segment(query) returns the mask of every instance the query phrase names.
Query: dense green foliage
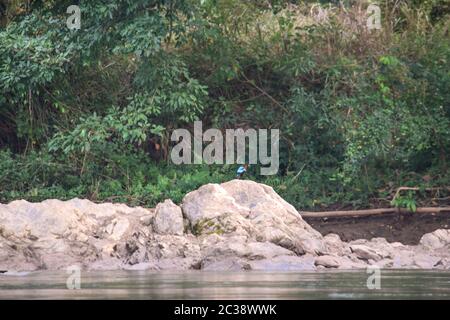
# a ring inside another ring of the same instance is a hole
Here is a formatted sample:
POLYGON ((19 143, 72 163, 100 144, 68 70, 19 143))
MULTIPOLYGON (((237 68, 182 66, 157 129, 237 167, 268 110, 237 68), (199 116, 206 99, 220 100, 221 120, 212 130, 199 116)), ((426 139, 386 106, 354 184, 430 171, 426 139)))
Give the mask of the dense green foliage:
POLYGON ((450 143, 450 73, 449 4, 442 0, 413 1, 393 0, 378 1, 382 12, 382 30, 367 30, 366 1, 306 1, 174 0, 4 1, 0 2, 0 189, 0 202, 23 198, 32 199, 84 197, 99 201, 110 200, 151 206, 167 197, 179 201, 185 193, 205 183, 226 181, 234 178, 236 166, 174 166, 168 159, 171 131, 175 128, 190 128, 194 120, 201 119, 205 127, 228 128, 280 128, 280 174, 267 177, 257 175, 257 167, 251 167, 248 177, 271 185, 288 201, 300 208, 388 205, 396 189, 401 186, 445 188, 450 182, 447 166, 450 143), (66 7, 78 2, 81 9, 81 30, 68 30, 66 7))

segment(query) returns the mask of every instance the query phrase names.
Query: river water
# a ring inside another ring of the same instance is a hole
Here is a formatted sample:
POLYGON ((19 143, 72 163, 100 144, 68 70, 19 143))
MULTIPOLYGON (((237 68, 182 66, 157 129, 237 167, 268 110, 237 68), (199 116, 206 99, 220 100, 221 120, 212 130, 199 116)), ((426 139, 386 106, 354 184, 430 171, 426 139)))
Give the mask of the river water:
MULTIPOLYGON (((0 275, 0 299, 450 299, 450 271, 396 270, 381 270, 380 289, 368 289, 367 282, 370 275, 363 271, 279 272, 207 272, 203 271, 181 272, 131 271, 82 271, 80 275, 80 289, 71 290, 67 289, 67 280, 70 275, 65 272, 51 272, 47 271, 24 274, 0 275)), ((77 283, 69 281, 69 284, 77 283)))

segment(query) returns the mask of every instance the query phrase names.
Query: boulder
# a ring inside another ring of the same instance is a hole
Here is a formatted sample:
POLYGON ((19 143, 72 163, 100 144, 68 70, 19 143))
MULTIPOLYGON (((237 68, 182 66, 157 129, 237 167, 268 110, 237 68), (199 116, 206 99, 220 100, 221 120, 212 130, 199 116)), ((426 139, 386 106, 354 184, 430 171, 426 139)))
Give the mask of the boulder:
POLYGON ((328 255, 323 255, 325 256, 320 256, 315 259, 315 265, 318 266, 323 266, 327 268, 338 268, 341 264, 338 258, 334 256, 328 255))
POLYGON ((220 185, 209 184, 187 194, 183 200, 182 206, 183 212, 193 227, 193 232, 197 234, 216 232, 221 233, 235 233, 249 237, 259 242, 270 242, 301 255, 307 253, 318 254, 326 250, 322 235, 308 225, 301 217, 294 207, 282 199, 271 187, 251 181, 241 180, 233 180, 220 185))
POLYGON ((448 229, 439 229, 431 233, 426 234, 421 238, 420 243, 425 248, 433 250, 434 249, 440 249, 450 245, 450 230, 448 229))
POLYGON ((302 256, 291 256, 293 255, 285 256, 278 256, 271 259, 267 259, 251 261, 248 264, 248 269, 252 270, 265 271, 283 272, 288 271, 308 271, 316 269, 314 262, 315 257, 310 254, 306 254, 302 256))
POLYGON ((324 236, 324 240, 327 252, 332 254, 339 255, 346 255, 351 253, 351 251, 347 243, 342 242, 338 234, 336 234, 331 233, 324 236))
POLYGON ((235 257, 227 257, 222 259, 216 260, 218 259, 205 259, 201 265, 201 269, 207 271, 237 271, 246 270, 250 269, 249 265, 243 260, 235 257))
POLYGON ((381 260, 382 256, 381 254, 374 249, 369 247, 365 245, 351 245, 350 248, 353 254, 360 259, 367 260, 371 259, 372 260, 377 261, 381 260))
POLYGON ((191 225, 195 225, 202 220, 212 219, 225 213, 231 214, 234 213, 245 215, 249 213, 245 208, 238 205, 233 197, 227 193, 227 191, 219 185, 215 184, 207 184, 194 191, 187 194, 184 198, 182 204, 182 209, 184 214, 191 224, 191 225))
POLYGON ((156 207, 155 214, 153 221, 153 227, 155 232, 160 234, 179 235, 183 235, 184 225, 182 212, 180 207, 175 204, 169 199, 166 199, 163 203, 159 203, 156 207))
POLYGON ((441 269, 450 269, 450 258, 446 257, 448 258, 444 258, 440 259, 440 260, 435 266, 436 268, 441 269))
POLYGON ((440 263, 441 259, 442 258, 434 256, 427 254, 420 254, 420 253, 415 255, 413 259, 414 261, 415 266, 416 266, 422 269, 432 269, 438 265, 440 263))

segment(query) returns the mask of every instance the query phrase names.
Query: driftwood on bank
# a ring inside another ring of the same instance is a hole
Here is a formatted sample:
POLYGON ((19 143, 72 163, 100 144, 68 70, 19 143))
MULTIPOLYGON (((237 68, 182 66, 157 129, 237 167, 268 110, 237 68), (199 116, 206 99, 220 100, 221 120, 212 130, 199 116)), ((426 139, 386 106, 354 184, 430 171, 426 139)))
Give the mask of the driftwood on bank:
POLYGON ((386 214, 393 213, 409 213, 430 214, 435 213, 450 212, 450 207, 421 207, 417 208, 415 212, 402 208, 382 208, 376 209, 356 210, 336 211, 314 212, 300 211, 301 216, 307 218, 318 218, 341 217, 360 217, 365 216, 386 214))

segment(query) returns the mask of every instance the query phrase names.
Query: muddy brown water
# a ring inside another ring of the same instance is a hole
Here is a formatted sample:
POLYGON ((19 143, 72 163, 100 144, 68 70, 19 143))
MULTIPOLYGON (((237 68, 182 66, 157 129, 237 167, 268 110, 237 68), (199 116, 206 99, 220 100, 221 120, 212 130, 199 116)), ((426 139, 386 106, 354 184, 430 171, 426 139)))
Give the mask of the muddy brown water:
POLYGON ((370 239, 376 237, 383 237, 389 242, 399 242, 409 245, 417 245, 424 234, 432 232, 438 229, 450 229, 450 213, 426 214, 410 213, 394 214, 388 214, 360 217, 313 218, 304 218, 313 228, 317 230, 323 235, 331 233, 335 233, 339 235, 343 241, 350 241, 358 239, 370 239))

